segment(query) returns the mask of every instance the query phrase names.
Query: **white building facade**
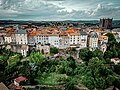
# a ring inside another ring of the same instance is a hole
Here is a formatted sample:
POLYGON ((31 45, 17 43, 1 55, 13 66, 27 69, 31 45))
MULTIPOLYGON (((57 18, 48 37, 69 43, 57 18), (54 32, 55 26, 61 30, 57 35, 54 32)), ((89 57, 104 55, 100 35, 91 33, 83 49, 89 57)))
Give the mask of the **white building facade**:
POLYGON ((91 50, 95 50, 98 46, 98 36, 96 32, 91 32, 89 36, 89 49, 91 50))
POLYGON ((83 49, 81 48, 86 48, 87 46, 87 40, 88 36, 86 32, 84 31, 80 31, 80 48, 83 49))
POLYGON ((28 41, 27 34, 26 30, 22 30, 21 28, 21 30, 17 30, 17 32, 15 34, 16 40, 16 44, 28 44, 28 41))

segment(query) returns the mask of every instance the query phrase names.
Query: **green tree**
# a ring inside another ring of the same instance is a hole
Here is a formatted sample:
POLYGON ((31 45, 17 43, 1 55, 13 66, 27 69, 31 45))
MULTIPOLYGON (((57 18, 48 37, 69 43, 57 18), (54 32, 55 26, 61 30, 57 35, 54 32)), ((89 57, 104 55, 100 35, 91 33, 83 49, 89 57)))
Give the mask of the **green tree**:
POLYGON ((103 90, 108 87, 112 85, 113 85, 113 83, 115 80, 115 76, 114 76, 112 71, 106 68, 101 60, 98 59, 100 58, 95 57, 97 58, 93 57, 95 58, 90 59, 88 63, 88 66, 84 65, 85 64, 76 66, 78 67, 79 66, 78 70, 76 71, 78 75, 74 76, 79 80, 77 81, 83 84, 89 88, 91 90, 96 89, 94 88, 99 89, 103 89, 103 90))
POLYGON ((103 58, 103 52, 101 51, 97 48, 98 49, 95 49, 92 53, 92 57, 97 57, 102 60, 103 58))
POLYGON ((109 50, 107 50, 104 54, 104 59, 108 59, 107 58, 111 59, 113 55, 113 54, 114 53, 109 50))
POLYGON ((115 73, 119 74, 120 76, 120 64, 116 64, 118 65, 114 65, 114 69, 115 73))
POLYGON ((35 64, 42 63, 44 59, 44 56, 39 52, 31 52, 30 56, 29 57, 29 61, 32 63, 37 63, 35 64))
POLYGON ((87 49, 81 49, 80 51, 80 55, 79 56, 82 60, 86 61, 90 61, 88 60, 92 57, 88 57, 91 55, 89 49, 85 48, 87 49), (89 54, 88 55, 88 53, 89 53, 89 54))
POLYGON ((108 36, 108 43, 116 43, 116 40, 113 34, 114 33, 107 33, 106 36, 108 36))
POLYGON ((58 53, 58 49, 55 47, 51 47, 50 49, 50 53, 53 54, 57 54, 58 53))

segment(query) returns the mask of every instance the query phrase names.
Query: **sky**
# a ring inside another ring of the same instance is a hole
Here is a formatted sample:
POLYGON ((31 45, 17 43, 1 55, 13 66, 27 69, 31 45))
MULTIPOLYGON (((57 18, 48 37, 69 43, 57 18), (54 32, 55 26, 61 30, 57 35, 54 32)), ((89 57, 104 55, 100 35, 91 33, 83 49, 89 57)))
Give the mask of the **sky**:
POLYGON ((107 18, 120 19, 120 0, 0 0, 0 19, 13 20, 27 20, 44 21, 49 21, 66 20, 94 20, 102 18, 107 18))

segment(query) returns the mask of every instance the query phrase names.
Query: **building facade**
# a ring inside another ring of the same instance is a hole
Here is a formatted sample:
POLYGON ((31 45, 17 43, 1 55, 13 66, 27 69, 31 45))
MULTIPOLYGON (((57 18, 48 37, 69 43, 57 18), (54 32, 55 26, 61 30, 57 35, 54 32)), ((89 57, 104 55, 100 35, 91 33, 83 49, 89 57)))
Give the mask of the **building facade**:
POLYGON ((96 32, 91 32, 89 35, 89 39, 88 37, 89 41, 89 45, 88 43, 89 46, 89 49, 92 51, 96 49, 98 46, 98 36, 96 32))
POLYGON ((19 29, 21 30, 17 30, 15 34, 16 40, 16 44, 28 44, 27 31, 25 30, 19 29))

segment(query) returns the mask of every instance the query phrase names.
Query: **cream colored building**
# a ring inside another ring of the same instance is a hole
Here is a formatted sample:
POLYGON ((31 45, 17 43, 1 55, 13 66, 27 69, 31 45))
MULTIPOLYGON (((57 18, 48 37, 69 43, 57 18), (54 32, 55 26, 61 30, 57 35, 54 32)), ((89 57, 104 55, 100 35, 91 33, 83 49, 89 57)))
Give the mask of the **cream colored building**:
POLYGON ((98 46, 98 36, 96 32, 91 32, 89 35, 89 48, 91 51, 95 50, 98 46))
POLYGON ((28 47, 29 49, 28 45, 22 45, 21 48, 21 52, 20 53, 24 56, 26 57, 28 52, 28 47))
POLYGON ((28 44, 27 31, 25 30, 19 29, 21 30, 17 30, 15 34, 16 40, 16 44, 28 44))
POLYGON ((36 46, 36 51, 40 51, 42 53, 46 54, 50 54, 50 46, 46 45, 42 46, 44 45, 38 44, 36 46))
POLYGON ((6 43, 8 44, 12 42, 12 39, 11 34, 7 33, 9 34, 7 34, 4 36, 5 42, 6 43))
POLYGON ((69 29, 66 31, 68 33, 70 45, 73 45, 71 46, 76 45, 74 46, 79 45, 80 45, 80 40, 81 42, 80 35, 80 30, 73 28, 69 29))
POLYGON ((61 31, 59 37, 59 49, 64 49, 70 47, 70 44, 68 35, 65 31, 61 31))
POLYGON ((83 49, 81 48, 86 48, 87 46, 87 40, 88 36, 86 32, 82 30, 80 32, 80 48, 83 49))

